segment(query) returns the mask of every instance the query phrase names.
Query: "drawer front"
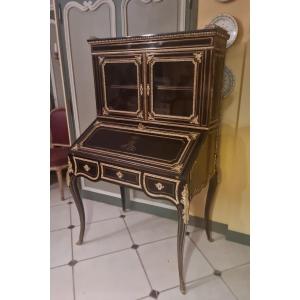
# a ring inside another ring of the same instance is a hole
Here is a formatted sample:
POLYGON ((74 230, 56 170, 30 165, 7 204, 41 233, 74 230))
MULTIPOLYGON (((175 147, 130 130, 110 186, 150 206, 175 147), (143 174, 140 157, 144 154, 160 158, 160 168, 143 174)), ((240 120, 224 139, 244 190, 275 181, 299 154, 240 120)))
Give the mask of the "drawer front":
POLYGON ((120 183, 125 185, 137 188, 141 188, 141 172, 120 167, 103 163, 101 163, 101 174, 102 172, 101 178, 106 180, 112 182, 120 183))
POLYGON ((83 158, 75 157, 74 156, 75 174, 76 175, 81 175, 87 178, 92 180, 96 180, 99 179, 100 175, 99 165, 97 161, 95 161, 83 158))
POLYGON ((156 175, 145 173, 143 177, 143 180, 144 188, 147 194, 152 197, 157 198, 162 198, 168 199, 175 203, 175 204, 179 204, 178 195, 178 191, 179 181, 174 179, 167 178, 156 175))

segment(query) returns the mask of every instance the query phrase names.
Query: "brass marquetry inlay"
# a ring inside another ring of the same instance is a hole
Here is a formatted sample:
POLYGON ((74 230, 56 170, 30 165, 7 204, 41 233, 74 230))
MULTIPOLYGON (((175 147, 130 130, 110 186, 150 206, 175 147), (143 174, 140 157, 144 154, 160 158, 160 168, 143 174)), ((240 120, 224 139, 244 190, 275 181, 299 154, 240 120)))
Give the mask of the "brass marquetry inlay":
POLYGON ((164 185, 160 182, 157 182, 155 185, 156 188, 160 191, 164 189, 164 185))
POLYGON ((121 171, 117 171, 119 172, 116 172, 117 177, 120 179, 122 179, 124 175, 121 171))
POLYGON ((195 124, 199 124, 199 120, 198 116, 195 116, 195 117, 191 119, 191 123, 195 124))
POLYGON ((183 164, 176 164, 176 165, 172 167, 172 171, 173 170, 177 172, 181 172, 182 168, 183 168, 183 164))
POLYGON ((89 165, 85 164, 84 167, 83 167, 86 172, 90 171, 90 169, 91 169, 89 165))
POLYGON ((147 64, 149 64, 153 59, 154 55, 147 55, 147 64))
POLYGON ((138 124, 138 129, 141 130, 145 130, 145 126, 141 123, 138 124))
POLYGON ((137 63, 141 64, 141 56, 135 56, 135 59, 137 63))
POLYGON ((108 112, 106 108, 103 108, 102 111, 103 116, 104 115, 108 115, 108 112))
POLYGON ((142 97, 143 93, 143 86, 144 85, 140 84, 140 94, 142 97))
POLYGON ((100 57, 99 55, 98 60, 99 64, 102 64, 104 60, 104 57, 100 57))
POLYGON ((194 53, 195 60, 199 63, 201 63, 202 59, 202 54, 203 56, 202 52, 198 53, 194 53))
POLYGON ((150 86, 151 85, 147 84, 146 89, 147 96, 150 96, 150 86))
POLYGON ((148 120, 154 120, 154 118, 152 113, 148 112, 148 120))

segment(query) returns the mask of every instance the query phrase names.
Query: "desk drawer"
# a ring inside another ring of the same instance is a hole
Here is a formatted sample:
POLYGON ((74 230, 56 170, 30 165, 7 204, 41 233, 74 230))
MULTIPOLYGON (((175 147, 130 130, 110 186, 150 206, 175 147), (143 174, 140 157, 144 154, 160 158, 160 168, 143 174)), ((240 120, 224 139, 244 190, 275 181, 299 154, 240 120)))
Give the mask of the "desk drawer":
POLYGON ((147 194, 150 196, 157 198, 165 198, 170 200, 177 204, 179 203, 178 198, 178 192, 179 180, 172 179, 146 173, 145 172, 143 179, 144 188, 147 194))
POLYGON ((99 179, 99 165, 97 161, 95 161, 83 158, 75 157, 74 155, 75 174, 76 175, 81 175, 87 178, 92 180, 96 180, 99 179))
POLYGON ((141 172, 134 170, 129 169, 116 166, 103 163, 101 163, 101 174, 102 172, 101 178, 111 182, 114 182, 118 183, 137 188, 141 188, 141 172))

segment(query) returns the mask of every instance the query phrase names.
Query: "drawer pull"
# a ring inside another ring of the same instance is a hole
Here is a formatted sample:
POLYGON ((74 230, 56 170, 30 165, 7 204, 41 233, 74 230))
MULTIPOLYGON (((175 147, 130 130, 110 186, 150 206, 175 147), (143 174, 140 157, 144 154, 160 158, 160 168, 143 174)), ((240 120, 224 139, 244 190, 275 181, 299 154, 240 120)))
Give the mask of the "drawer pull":
POLYGON ((85 163, 84 167, 83 167, 86 172, 90 171, 91 168, 86 164, 85 163))
POLYGON ((160 192, 163 188, 164 190, 164 185, 161 183, 159 182, 155 184, 156 187, 160 192))
POLYGON ((122 179, 124 175, 123 174, 121 171, 117 171, 119 172, 116 172, 117 177, 120 179, 122 179))

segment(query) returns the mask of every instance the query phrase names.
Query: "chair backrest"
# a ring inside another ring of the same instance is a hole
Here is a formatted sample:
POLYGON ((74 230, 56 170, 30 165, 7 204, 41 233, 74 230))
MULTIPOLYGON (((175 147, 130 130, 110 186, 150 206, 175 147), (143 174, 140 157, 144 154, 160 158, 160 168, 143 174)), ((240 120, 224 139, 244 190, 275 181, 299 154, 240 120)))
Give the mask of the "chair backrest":
POLYGON ((50 122, 51 138, 51 142, 53 146, 70 146, 68 130, 67 119, 65 108, 55 108, 57 109, 53 109, 50 113, 50 122))

